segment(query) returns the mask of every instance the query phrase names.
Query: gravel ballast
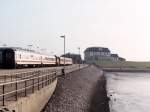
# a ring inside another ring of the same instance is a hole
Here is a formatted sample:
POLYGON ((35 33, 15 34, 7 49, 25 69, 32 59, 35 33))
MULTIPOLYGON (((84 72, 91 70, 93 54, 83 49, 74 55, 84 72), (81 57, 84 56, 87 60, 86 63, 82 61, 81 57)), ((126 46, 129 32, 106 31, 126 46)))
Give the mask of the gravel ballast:
POLYGON ((55 91, 53 95, 45 107, 41 112, 109 112, 109 108, 107 95, 106 90, 106 83, 105 78, 102 71, 99 69, 93 66, 90 66, 86 68, 69 74, 58 78, 58 83, 55 91))

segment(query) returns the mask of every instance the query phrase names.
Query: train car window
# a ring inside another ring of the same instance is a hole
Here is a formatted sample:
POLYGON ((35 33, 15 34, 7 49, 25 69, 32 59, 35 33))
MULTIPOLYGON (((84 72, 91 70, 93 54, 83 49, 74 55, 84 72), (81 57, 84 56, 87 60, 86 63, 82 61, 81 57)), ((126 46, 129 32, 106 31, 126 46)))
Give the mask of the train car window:
POLYGON ((54 61, 56 59, 45 57, 45 60, 52 61, 54 61))
POLYGON ((19 56, 21 60, 21 53, 19 56))

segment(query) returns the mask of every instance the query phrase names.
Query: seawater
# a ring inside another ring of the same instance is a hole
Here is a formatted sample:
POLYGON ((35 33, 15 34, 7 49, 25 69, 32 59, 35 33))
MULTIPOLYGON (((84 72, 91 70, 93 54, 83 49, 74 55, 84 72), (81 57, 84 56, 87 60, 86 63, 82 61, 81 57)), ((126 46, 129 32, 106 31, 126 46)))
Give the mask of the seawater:
POLYGON ((108 97, 110 97, 110 101, 109 104, 110 108, 110 112, 150 112, 150 73, 108 73, 106 74, 107 82, 107 87, 108 97))

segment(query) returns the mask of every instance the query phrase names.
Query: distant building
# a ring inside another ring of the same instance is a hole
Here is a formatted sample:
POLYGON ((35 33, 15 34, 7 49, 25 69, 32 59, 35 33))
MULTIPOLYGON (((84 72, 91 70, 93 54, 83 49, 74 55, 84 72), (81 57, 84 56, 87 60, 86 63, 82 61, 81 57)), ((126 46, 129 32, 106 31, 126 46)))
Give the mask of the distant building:
POLYGON ((91 47, 87 48, 84 52, 84 56, 85 62, 93 61, 102 60, 111 60, 111 54, 109 49, 104 47, 91 47))
POLYGON ((119 57, 119 61, 126 61, 126 59, 125 58, 119 57))
POLYGON ((86 63, 92 63, 96 61, 127 61, 125 59, 118 56, 118 54, 111 54, 111 52, 108 48, 102 47, 91 47, 87 48, 84 52, 84 59, 86 63))
POLYGON ((111 54, 111 60, 114 61, 119 61, 119 57, 118 54, 111 54))
POLYGON ((81 64, 83 62, 81 56, 82 55, 76 54, 67 53, 67 54, 61 56, 65 57, 72 58, 74 64, 81 64))

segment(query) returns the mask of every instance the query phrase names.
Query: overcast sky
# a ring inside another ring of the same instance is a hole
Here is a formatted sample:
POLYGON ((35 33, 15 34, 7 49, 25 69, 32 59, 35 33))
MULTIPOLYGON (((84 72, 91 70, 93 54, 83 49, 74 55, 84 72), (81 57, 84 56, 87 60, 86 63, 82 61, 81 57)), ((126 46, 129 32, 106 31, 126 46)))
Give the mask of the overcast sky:
POLYGON ((59 55, 63 53, 63 39, 58 36, 66 34, 66 51, 69 52, 78 53, 78 47, 81 47, 82 51, 87 47, 96 46, 108 47, 113 53, 117 53, 128 60, 145 61, 150 61, 150 0, 0 0, 0 45, 5 43, 9 46, 16 46, 25 47, 30 44, 34 44, 34 47, 46 48, 48 53, 53 54, 59 55))

